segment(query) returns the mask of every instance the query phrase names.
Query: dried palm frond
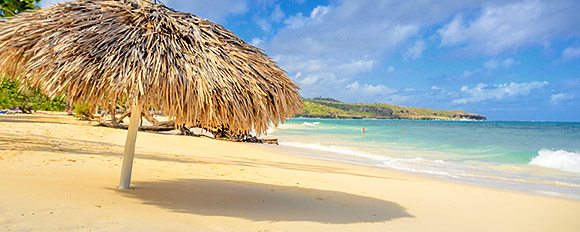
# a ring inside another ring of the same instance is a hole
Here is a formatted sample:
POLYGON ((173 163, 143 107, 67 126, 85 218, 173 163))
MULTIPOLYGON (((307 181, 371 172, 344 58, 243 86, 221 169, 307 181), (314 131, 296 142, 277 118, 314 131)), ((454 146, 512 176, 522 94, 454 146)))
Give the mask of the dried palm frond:
POLYGON ((143 5, 131 0, 79 0, 55 5, 35 11, 23 13, 8 20, 0 21, 0 72, 38 87, 51 98, 65 93, 68 103, 87 102, 94 107, 101 106, 107 109, 109 104, 123 101, 129 103, 137 101, 144 107, 161 111, 175 120, 177 125, 203 125, 216 128, 224 125, 235 130, 265 132, 270 122, 283 122, 300 108, 302 103, 298 91, 298 86, 291 81, 283 70, 261 50, 243 41, 220 25, 192 14, 179 12, 160 4, 143 5))

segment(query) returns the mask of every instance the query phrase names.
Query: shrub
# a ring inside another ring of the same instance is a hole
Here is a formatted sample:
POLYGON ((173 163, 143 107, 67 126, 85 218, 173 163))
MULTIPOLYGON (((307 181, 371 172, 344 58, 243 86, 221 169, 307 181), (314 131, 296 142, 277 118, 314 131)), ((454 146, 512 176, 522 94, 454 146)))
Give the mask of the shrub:
POLYGON ((80 103, 76 103, 78 104, 75 104, 73 111, 75 113, 75 117, 80 119, 83 120, 87 120, 91 118, 92 118, 92 116, 90 104, 80 103))
POLYGON ((25 86, 20 91, 20 83, 14 80, 11 80, 5 77, 0 79, 0 108, 12 108, 19 107, 25 111, 32 110, 63 111, 66 105, 66 104, 61 97, 57 97, 51 100, 40 92, 37 88, 33 88, 29 86, 25 86))

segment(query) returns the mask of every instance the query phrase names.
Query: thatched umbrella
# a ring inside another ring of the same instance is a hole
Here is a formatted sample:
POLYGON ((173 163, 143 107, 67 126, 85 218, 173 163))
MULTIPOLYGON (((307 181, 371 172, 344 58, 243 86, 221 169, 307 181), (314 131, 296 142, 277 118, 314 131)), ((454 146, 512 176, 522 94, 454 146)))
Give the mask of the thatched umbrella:
POLYGON ((131 105, 132 112, 123 161, 120 188, 129 188, 136 135, 142 109, 156 109, 173 118, 177 125, 202 125, 215 128, 225 126, 235 131, 248 131, 265 132, 269 124, 283 122, 300 108, 301 104, 298 88, 276 64, 259 49, 243 41, 220 25, 192 14, 179 12, 162 5, 143 0, 81 0, 60 4, 18 15, 8 20, 0 21, 0 72, 38 87, 51 98, 65 93, 68 103, 87 102, 94 108, 99 106, 106 107, 113 103, 124 102, 131 105))

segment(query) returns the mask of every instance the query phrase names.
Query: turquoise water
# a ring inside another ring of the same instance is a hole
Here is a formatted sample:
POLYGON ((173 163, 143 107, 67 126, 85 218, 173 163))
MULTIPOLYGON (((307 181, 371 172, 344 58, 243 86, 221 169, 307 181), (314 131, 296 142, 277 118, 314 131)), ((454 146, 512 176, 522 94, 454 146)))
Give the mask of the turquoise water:
POLYGON ((580 123, 544 122, 465 121, 437 121, 334 119, 313 119, 300 118, 291 120, 277 128, 270 131, 269 135, 280 139, 281 149, 294 154, 386 167, 438 176, 443 178, 472 183, 580 199, 580 123), (364 126, 366 133, 360 133, 364 126))

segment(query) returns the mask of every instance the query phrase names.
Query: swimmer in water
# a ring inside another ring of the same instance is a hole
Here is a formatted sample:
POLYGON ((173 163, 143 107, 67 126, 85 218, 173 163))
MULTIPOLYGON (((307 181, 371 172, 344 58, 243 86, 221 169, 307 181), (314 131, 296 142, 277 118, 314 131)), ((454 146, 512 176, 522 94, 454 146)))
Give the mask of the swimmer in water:
POLYGON ((403 129, 402 128, 402 133, 406 133, 407 132, 403 129))
POLYGON ((363 127, 361 131, 363 133, 365 133, 365 128, 363 127))

